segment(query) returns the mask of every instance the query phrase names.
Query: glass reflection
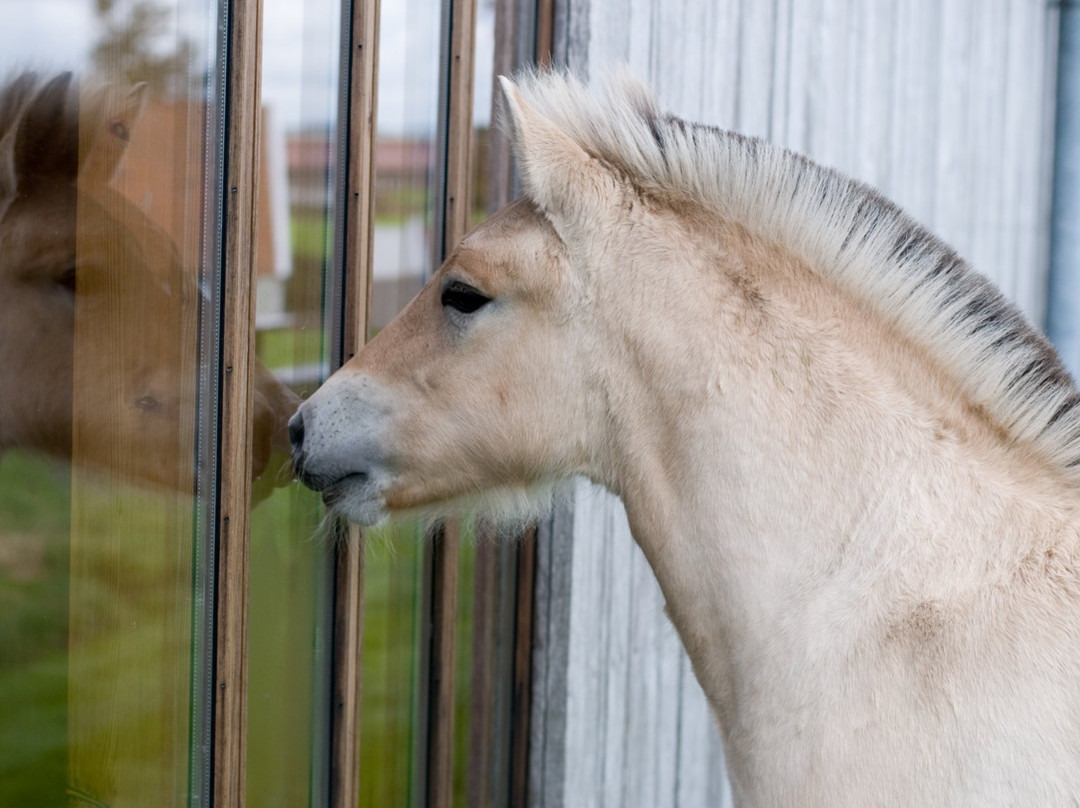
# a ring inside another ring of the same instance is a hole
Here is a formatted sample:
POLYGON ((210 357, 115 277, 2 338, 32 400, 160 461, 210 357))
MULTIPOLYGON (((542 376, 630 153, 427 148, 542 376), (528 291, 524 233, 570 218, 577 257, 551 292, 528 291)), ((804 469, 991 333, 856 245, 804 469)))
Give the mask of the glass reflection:
MULTIPOLYGON (((378 125, 375 159, 374 253, 370 337, 386 325, 418 291, 435 266, 435 242, 436 156, 441 0, 408 0, 381 5, 379 52, 378 125)), ((422 774, 423 749, 416 729, 420 721, 420 632, 423 607, 423 547, 419 525, 401 524, 367 533, 365 538, 364 607, 360 757, 360 807, 409 806, 423 798, 418 787, 422 774)))
MULTIPOLYGON (((333 330, 331 298, 338 267, 334 245, 339 241, 335 206, 339 136, 337 127, 341 4, 336 0, 264 0, 260 194, 256 244, 257 272, 256 343, 258 355, 270 370, 299 394, 308 396, 329 373, 333 330)), ((297 484, 276 490, 252 512, 249 574, 247 804, 252 808, 326 805, 327 795, 330 646, 333 552, 320 527, 323 511, 319 496, 297 484)))
MULTIPOLYGON (((49 0, 0 7, 0 138, 0 459, 0 805, 185 805, 206 803, 207 670, 205 529, 214 494, 206 458, 217 356, 214 347, 219 144, 207 137, 217 131, 217 4, 184 0, 49 0)), ((257 372, 253 466, 265 493, 278 482, 287 447, 285 424, 298 398, 261 367, 257 372)))

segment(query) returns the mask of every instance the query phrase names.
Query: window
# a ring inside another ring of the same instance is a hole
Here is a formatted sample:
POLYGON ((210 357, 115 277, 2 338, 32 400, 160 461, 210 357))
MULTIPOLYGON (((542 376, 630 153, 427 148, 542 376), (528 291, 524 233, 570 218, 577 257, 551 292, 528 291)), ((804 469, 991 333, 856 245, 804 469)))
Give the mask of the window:
MULTIPOLYGON (((0 512, 0 633, 0 738, 6 754, 0 774, 0 805, 131 804, 181 805, 203 798, 208 771, 210 645, 208 599, 213 576, 211 542, 217 493, 212 452, 219 288, 220 132, 221 81, 216 13, 196 2, 56 2, 4 11, 0 119, 5 155, 14 171, 3 180, 2 259, 3 409, 0 512)), ((274 397, 277 383, 267 377, 261 391, 274 397)))
POLYGON ((534 57, 536 5, 497 0, 408 0, 402 3, 265 0, 52 0, 0 10, 0 148, 7 170, 0 177, 0 764, 1 805, 508 805, 524 794, 531 543, 500 543, 466 523, 447 525, 425 540, 418 527, 398 524, 366 537, 327 520, 318 497, 291 482, 286 423, 294 407, 409 300, 468 225, 503 203, 512 192, 509 155, 490 127, 494 76, 534 57))

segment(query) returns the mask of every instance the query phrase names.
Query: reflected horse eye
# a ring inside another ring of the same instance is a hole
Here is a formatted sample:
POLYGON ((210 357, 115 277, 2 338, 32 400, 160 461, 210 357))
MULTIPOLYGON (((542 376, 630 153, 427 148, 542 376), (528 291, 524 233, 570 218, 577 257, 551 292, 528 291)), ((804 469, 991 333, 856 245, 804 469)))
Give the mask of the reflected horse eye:
POLYGON ((445 307, 453 308, 459 312, 467 314, 474 313, 492 300, 471 287, 459 282, 453 282, 442 291, 441 304, 445 307))
POLYGON ((146 411, 151 411, 157 409, 159 405, 158 399, 151 395, 146 395, 139 398, 136 402, 136 407, 141 410, 146 411))
POLYGON ((76 293, 76 286, 77 274, 75 265, 73 264, 66 268, 63 272, 56 277, 56 283, 72 295, 76 293))
POLYGON ((118 120, 109 125, 110 131, 118 138, 125 143, 129 142, 130 136, 129 131, 122 121, 118 120))

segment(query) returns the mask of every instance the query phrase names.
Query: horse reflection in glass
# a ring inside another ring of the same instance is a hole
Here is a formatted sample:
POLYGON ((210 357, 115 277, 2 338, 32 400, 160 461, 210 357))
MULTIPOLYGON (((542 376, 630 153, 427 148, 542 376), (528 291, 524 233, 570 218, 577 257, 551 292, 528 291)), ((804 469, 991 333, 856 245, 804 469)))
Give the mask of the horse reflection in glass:
POLYGON ((406 511, 446 512, 465 500, 496 511, 526 505, 554 481, 583 474, 619 495, 722 729, 735 802, 743 806, 1074 805, 1080 788, 1080 396, 1054 352, 1004 297, 947 246, 872 189, 771 144, 663 115, 647 91, 622 76, 592 90, 561 74, 504 81, 509 127, 526 195, 473 230, 404 312, 302 406, 290 425, 299 477, 344 515, 366 525, 406 511))
MULTIPOLYGON (((133 479, 191 491, 193 470, 200 288, 191 268, 184 265, 173 238, 111 184, 145 104, 145 87, 126 89, 106 82, 78 81, 68 72, 47 79, 28 71, 11 79, 0 93, 0 452, 15 447, 37 449, 91 467, 106 468, 133 479)), ((256 369, 254 417, 254 474, 263 473, 276 446, 287 453, 286 422, 299 399, 259 364, 256 369)))

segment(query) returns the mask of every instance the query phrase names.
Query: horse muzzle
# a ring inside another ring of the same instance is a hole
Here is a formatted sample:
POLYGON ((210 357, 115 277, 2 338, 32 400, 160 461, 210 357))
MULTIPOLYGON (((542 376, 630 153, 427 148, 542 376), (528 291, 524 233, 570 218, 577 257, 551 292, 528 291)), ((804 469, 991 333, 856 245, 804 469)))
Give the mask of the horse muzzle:
POLYGON ((361 524, 374 524, 386 516, 384 493, 393 477, 388 466, 385 439, 391 408, 381 395, 372 394, 372 386, 362 381, 359 394, 351 387, 332 379, 301 406, 288 422, 288 429, 295 477, 306 486, 322 494, 324 503, 330 508, 361 524))

